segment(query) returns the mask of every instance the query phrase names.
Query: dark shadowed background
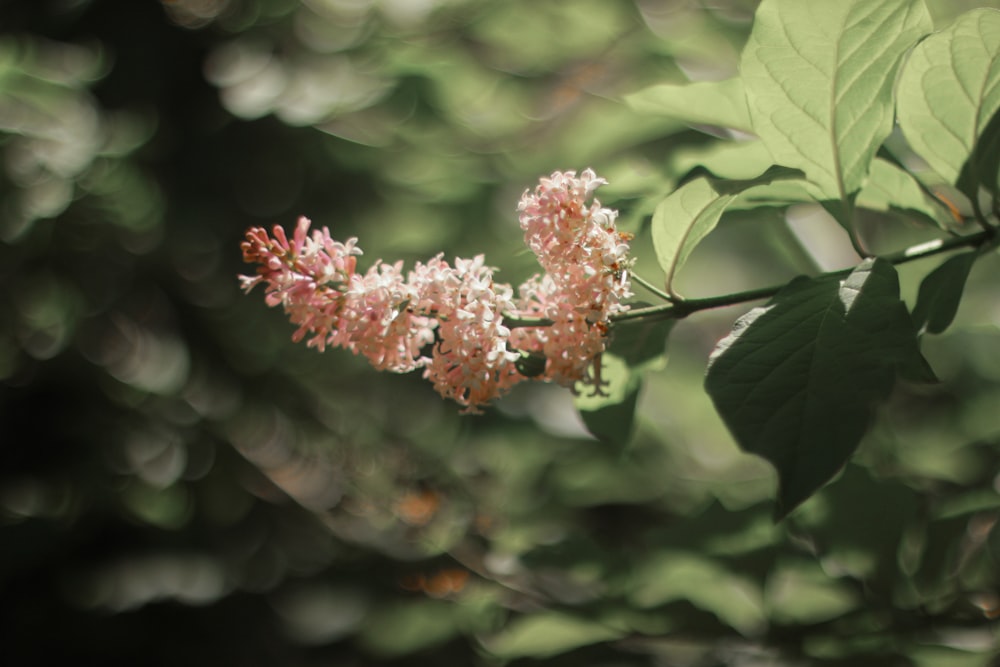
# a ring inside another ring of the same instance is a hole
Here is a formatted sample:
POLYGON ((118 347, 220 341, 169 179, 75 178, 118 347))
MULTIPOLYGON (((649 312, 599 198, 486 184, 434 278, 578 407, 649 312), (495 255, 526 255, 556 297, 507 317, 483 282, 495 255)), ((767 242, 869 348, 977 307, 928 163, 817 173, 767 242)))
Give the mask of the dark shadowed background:
MULTIPOLYGON (((924 342, 941 384, 899 389, 845 474, 780 526, 771 523, 775 476, 761 460, 739 453, 700 388, 708 352, 746 307, 700 315, 674 328, 669 367, 652 375, 641 397, 635 438, 624 448, 602 444, 585 434, 566 389, 526 385, 481 416, 462 416, 417 375, 381 375, 345 351, 316 352, 289 341, 294 328, 257 293, 240 294, 240 240, 249 226, 293 223, 303 213, 342 239, 357 235, 366 262, 486 253, 502 279, 516 284, 536 270, 522 245, 515 208, 521 192, 552 170, 593 168, 612 183, 599 193, 634 233, 639 272, 658 281, 645 223, 653 208, 712 146, 712 128, 691 128, 622 103, 625 95, 656 83, 732 76, 757 3, 748 0, 0 0, 0 662, 6 665, 692 665, 989 665, 993 659, 1000 594, 997 473, 1000 467, 1000 339, 995 256, 978 263, 955 327, 924 342)), ((804 269, 778 213, 731 214, 692 259, 681 287, 699 297, 785 281, 804 269)), ((879 249, 898 249, 914 238, 909 224, 886 214, 868 221, 879 249)), ((813 234, 821 263, 844 267, 843 240, 826 242, 821 220, 813 234)), ((940 25, 978 3, 935 0, 930 7, 940 25)), ((908 300, 930 263, 902 271, 908 300)))

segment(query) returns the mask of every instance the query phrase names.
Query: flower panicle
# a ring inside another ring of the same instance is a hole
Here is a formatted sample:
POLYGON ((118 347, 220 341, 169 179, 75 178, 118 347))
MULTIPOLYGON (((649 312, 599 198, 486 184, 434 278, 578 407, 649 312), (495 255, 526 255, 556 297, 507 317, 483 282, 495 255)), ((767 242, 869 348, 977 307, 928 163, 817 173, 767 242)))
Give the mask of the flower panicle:
POLYGON ((534 378, 573 387, 578 381, 599 391, 599 373, 589 373, 605 348, 611 315, 625 311, 630 293, 629 236, 616 230, 617 211, 603 207, 592 195, 606 181, 587 168, 578 178, 575 171, 555 172, 523 195, 517 209, 526 244, 536 255, 542 270, 517 288, 494 280, 495 269, 486 265, 484 255, 447 262, 441 253, 403 273, 402 263, 375 262, 364 274, 357 272, 357 256, 363 254, 354 237, 342 243, 333 239, 327 227, 310 231, 311 220, 300 216, 290 240, 282 226, 250 228, 242 245, 244 261, 258 266, 254 275, 240 277, 242 288, 248 292, 262 283, 268 306, 281 306, 297 329, 292 337, 322 351, 327 347, 341 347, 364 357, 377 369, 403 373, 420 369, 441 396, 457 401, 468 412, 476 412, 521 382, 534 378), (526 355, 545 357, 544 371, 527 376, 518 371, 518 362, 526 355), (544 321, 545 325, 508 327, 504 319, 544 321))

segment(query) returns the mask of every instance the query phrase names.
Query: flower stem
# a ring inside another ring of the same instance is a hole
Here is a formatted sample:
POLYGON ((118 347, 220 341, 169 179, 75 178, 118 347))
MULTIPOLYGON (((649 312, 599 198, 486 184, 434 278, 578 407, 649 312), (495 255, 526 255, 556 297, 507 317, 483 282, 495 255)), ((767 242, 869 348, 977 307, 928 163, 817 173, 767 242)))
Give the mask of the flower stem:
POLYGON ((668 302, 672 302, 676 299, 669 294, 654 285, 637 274, 633 272, 631 274, 631 279, 653 294, 668 302))
MULTIPOLYGON (((654 320, 659 319, 682 318, 694 312, 739 304, 773 297, 784 288, 783 284, 712 297, 685 300, 667 304, 630 310, 611 317, 613 323, 638 319, 654 320)), ((965 247, 978 248, 994 238, 996 232, 992 228, 971 235, 941 239, 915 245, 898 252, 881 257, 894 265, 898 265, 965 247)), ((847 275, 853 268, 832 272, 827 275, 847 275)))

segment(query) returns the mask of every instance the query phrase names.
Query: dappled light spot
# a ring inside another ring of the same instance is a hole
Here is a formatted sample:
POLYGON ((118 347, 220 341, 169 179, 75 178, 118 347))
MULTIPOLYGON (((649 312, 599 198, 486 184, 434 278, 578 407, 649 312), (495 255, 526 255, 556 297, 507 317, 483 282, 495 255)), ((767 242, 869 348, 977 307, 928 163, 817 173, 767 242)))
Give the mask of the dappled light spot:
POLYGON ((268 44, 255 40, 241 39, 216 49, 206 61, 205 70, 207 78, 221 88, 221 98, 228 111, 242 118, 255 118, 274 113, 290 125, 310 125, 341 114, 366 108, 379 100, 390 88, 391 82, 382 77, 373 66, 344 55, 318 57, 307 54, 279 57, 268 44))
POLYGON ((588 439, 594 438, 587 430, 574 406, 572 395, 563 388, 550 385, 537 385, 520 386, 497 405, 500 410, 513 416, 526 416, 533 420, 545 432, 558 437, 578 437, 588 439))
POLYGON ((229 435, 238 451, 259 469, 272 484, 304 507, 316 511, 326 510, 338 504, 343 494, 342 486, 339 480, 341 476, 328 457, 318 453, 308 455, 303 453, 301 437, 290 420, 280 412, 275 411, 269 415, 258 413, 252 416, 249 421, 236 423, 229 435))
POLYGON ((314 53, 323 54, 338 52, 351 47, 362 41, 368 32, 369 27, 365 15, 350 14, 346 15, 324 8, 323 3, 306 1, 303 10, 295 14, 294 29, 297 38, 314 53))
POLYGON ((180 338, 164 331, 155 331, 122 314, 111 315, 108 326, 90 351, 94 361, 105 367, 113 377, 140 390, 167 395, 176 393, 187 380, 190 363, 188 348, 180 338))
POLYGON ((6 519, 16 521, 32 518, 55 519, 70 518, 80 508, 82 499, 72 486, 64 482, 44 481, 29 477, 21 477, 7 482, 0 490, 0 510, 6 519))
POLYGON ((227 76, 238 80, 222 90, 221 94, 222 102, 229 111, 239 117, 247 119, 258 118, 271 112, 288 85, 288 76, 284 66, 268 57, 264 61, 249 61, 250 65, 260 62, 260 66, 250 71, 246 60, 240 62, 241 70, 231 73, 227 76))
POLYGON ((277 113, 280 118, 291 125, 307 125, 316 123, 328 117, 366 108, 378 101, 389 89, 391 82, 382 79, 372 67, 346 57, 337 58, 328 56, 322 59, 308 58, 296 63, 291 77, 277 107, 277 113))
POLYGON ((845 582, 829 578, 823 574, 816 565, 805 560, 797 560, 784 563, 769 577, 765 591, 765 603, 770 617, 780 623, 815 623, 829 620, 846 613, 862 604, 857 593, 845 582))
POLYGON ((164 428, 150 429, 129 434, 124 443, 125 456, 130 468, 129 472, 136 474, 152 486, 162 488, 168 487, 175 483, 185 470, 187 462, 187 449, 178 432, 164 428))
POLYGON ((440 508, 442 500, 440 494, 432 490, 410 491, 395 502, 395 511, 398 517, 407 524, 415 526, 423 526, 431 521, 440 508))
POLYGON ((195 510, 194 499, 189 488, 179 483, 164 487, 153 486, 141 480, 133 478, 126 483, 121 493, 121 499, 128 512, 145 523, 166 530, 179 530, 188 524, 195 510))
POLYGON ((983 592, 970 596, 970 602, 979 609, 980 609, 985 617, 991 620, 995 620, 1000 618, 1000 595, 990 592, 983 592))
POLYGON ((203 418, 213 420, 223 420, 238 410, 243 400, 241 388, 233 377, 223 370, 214 371, 201 364, 194 364, 187 383, 181 393, 182 398, 203 418))
POLYGON ((81 309, 81 296, 74 287, 51 274, 43 274, 19 279, 20 287, 13 295, 19 317, 16 325, 17 335, 22 349, 37 360, 51 359, 63 351, 70 343, 75 332, 81 309))
POLYGON ((437 8, 455 3, 455 0, 305 0, 305 4, 329 22, 339 25, 350 25, 369 20, 375 16, 384 17, 395 28, 415 28, 428 19, 437 8))
POLYGON ((72 199, 72 183, 53 177, 45 176, 24 188, 14 197, 3 205, 3 220, 0 230, 0 238, 9 242, 15 241, 29 230, 34 221, 41 218, 53 217, 63 212, 72 199))
POLYGON ((323 645, 354 633, 363 621, 370 605, 369 596, 358 589, 337 587, 330 585, 293 585, 275 595, 271 603, 282 619, 285 630, 292 639, 305 645, 323 645))
POLYGON ((433 598, 444 598, 456 595, 464 590, 469 580, 470 574, 468 570, 457 568, 445 568, 430 574, 421 573, 406 575, 400 578, 400 586, 405 590, 413 592, 421 592, 433 598))
POLYGON ((341 498, 343 491, 337 480, 339 476, 326 460, 306 458, 302 457, 289 464, 266 470, 269 479, 304 507, 317 512, 329 509, 337 505, 341 498))
POLYGON ((103 74, 107 61, 100 48, 8 37, 0 40, 0 77, 3 81, 3 93, 0 97, 0 133, 5 134, 4 173, 18 189, 4 200, 0 222, 0 239, 10 242, 22 237, 37 219, 54 217, 64 212, 74 198, 74 181, 86 172, 105 147, 108 122, 101 114, 93 98, 84 88, 103 74))
POLYGON ((222 14, 230 4, 230 0, 161 0, 165 10, 170 19, 179 26, 190 29, 200 28, 210 23, 222 14))
POLYGON ((82 577, 70 586, 70 594, 80 605, 115 612, 130 611, 151 603, 171 600, 190 605, 206 605, 227 594, 229 587, 222 564, 207 555, 173 554, 165 553, 153 556, 136 556, 105 565, 82 577))
MULTIPOLYGON (((126 230, 139 234, 153 233, 163 221, 165 200, 161 189, 141 170, 133 165, 119 161, 101 160, 94 163, 80 181, 80 188, 93 198, 102 218, 126 230)), ((129 239, 128 248, 138 255, 159 245, 159 236, 154 234, 147 239, 129 239)))
POLYGON ((272 468, 287 464, 293 456, 294 432, 294 425, 284 414, 276 410, 246 410, 240 419, 234 421, 229 436, 238 451, 258 466, 265 468, 272 468))

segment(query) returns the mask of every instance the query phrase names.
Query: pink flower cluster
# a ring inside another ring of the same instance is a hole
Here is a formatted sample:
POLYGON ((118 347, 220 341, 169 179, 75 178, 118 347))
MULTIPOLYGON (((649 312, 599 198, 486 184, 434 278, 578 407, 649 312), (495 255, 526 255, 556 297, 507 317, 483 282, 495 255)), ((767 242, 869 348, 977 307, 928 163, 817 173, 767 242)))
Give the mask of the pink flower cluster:
POLYGON ((361 254, 353 238, 344 243, 332 239, 327 228, 310 231, 310 220, 300 218, 290 241, 281 227, 275 225, 271 236, 264 228, 250 228, 242 245, 244 260, 259 265, 255 276, 240 276, 245 291, 263 282, 268 306, 282 305, 297 329, 293 337, 321 350, 327 346, 342 347, 367 358, 376 369, 405 372, 421 368, 440 394, 474 411, 530 377, 572 386, 578 381, 599 391, 599 373, 591 373, 605 347, 610 318, 628 308, 623 302, 629 295, 628 235, 615 230, 616 212, 590 200, 595 190, 606 181, 587 169, 578 178, 574 171, 554 173, 523 195, 518 208, 527 246, 535 253, 543 270, 520 286, 517 299, 511 286, 493 281, 494 269, 485 265, 483 256, 446 263, 440 254, 425 263, 419 263, 404 277, 402 263, 386 264, 378 261, 364 273, 357 273, 356 256, 361 254), (545 360, 537 375, 522 373, 524 359, 545 360))

